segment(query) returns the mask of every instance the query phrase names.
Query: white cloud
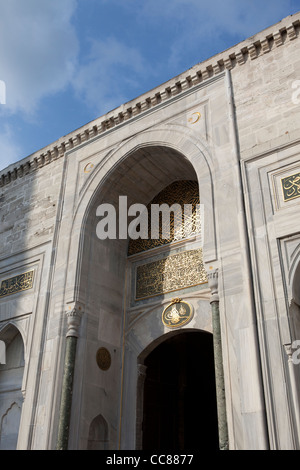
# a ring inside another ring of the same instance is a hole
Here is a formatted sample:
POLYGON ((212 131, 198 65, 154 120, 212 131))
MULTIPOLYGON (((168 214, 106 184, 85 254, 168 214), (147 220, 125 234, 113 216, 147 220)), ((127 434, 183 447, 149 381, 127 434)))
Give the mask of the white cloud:
MULTIPOLYGON (((22 134, 22 123, 27 122, 26 131, 31 127, 27 124, 35 124, 36 111, 43 112, 43 98, 61 91, 73 89, 84 104, 84 111, 88 107, 100 115, 133 98, 212 55, 278 21, 287 15, 294 2, 290 0, 219 0, 154 0, 148 1, 130 0, 0 0, 0 79, 6 84, 6 104, 0 107, 0 126, 11 113, 18 124, 18 129, 22 134), (83 16, 86 11, 93 13, 95 25, 99 19, 96 15, 104 14, 113 16, 107 18, 108 23, 113 20, 112 37, 105 37, 101 27, 88 29, 91 16, 83 16), (94 37, 88 42, 87 36, 93 31, 94 37), (73 23, 76 12, 77 31, 73 23), (76 9, 79 4, 85 10, 76 9), (83 17, 78 16, 81 10, 83 17)), ((21 153, 12 136, 13 129, 4 125, 0 131, 0 168, 18 159, 21 153)), ((80 112, 79 103, 74 99, 76 109, 80 112)), ((32 125, 33 140, 37 129, 32 125)), ((57 113, 60 105, 56 99, 57 113)))
MULTIPOLYGON (((127 46, 122 35, 122 29, 127 25, 122 25, 119 38, 112 37, 103 39, 99 30, 99 37, 91 40, 90 51, 84 59, 84 63, 78 63, 80 31, 76 31, 71 22, 79 0, 0 0, 1 11, 0 20, 0 79, 6 82, 6 110, 11 112, 24 111, 29 114, 36 110, 42 98, 62 90, 72 83, 78 96, 84 98, 86 104, 98 112, 110 109, 141 92, 138 83, 144 81, 145 76, 160 70, 167 69, 169 77, 186 67, 185 56, 197 57, 196 62, 203 60, 210 42, 215 43, 224 35, 247 37, 273 22, 286 15, 291 0, 264 0, 262 9, 260 0, 163 0, 152 0, 144 3, 139 0, 95 0, 87 2, 87 8, 97 8, 97 12, 101 13, 101 5, 105 4, 114 5, 116 10, 116 21, 120 21, 122 8, 130 12, 136 23, 157 31, 158 38, 154 37, 151 44, 141 44, 137 37, 137 46, 127 46), (146 57, 151 49, 156 49, 158 59, 148 65, 142 55, 146 57), (159 42, 159 34, 169 32, 169 41, 159 42)), ((223 49, 220 41, 217 45, 218 52, 223 49)))
POLYGON ((31 0, 1 0, 0 33, 0 79, 6 83, 6 109, 12 112, 23 111, 29 114, 33 113, 44 96, 61 90, 69 83, 72 78, 78 52, 78 41, 75 30, 71 22, 72 16, 76 8, 77 0, 53 0, 49 1, 31 0))
POLYGON ((11 129, 8 125, 5 125, 3 129, 1 130, 0 135, 0 170, 4 169, 12 163, 18 161, 20 157, 21 153, 21 149, 15 141, 14 135, 11 129))
MULTIPOLYGON (((128 46, 113 36, 102 40, 90 40, 90 51, 86 58, 85 63, 80 66, 74 79, 73 84, 78 97, 84 100, 86 104, 98 112, 103 113, 110 111, 121 104, 128 99, 128 94, 133 93, 137 90, 143 74, 150 74, 149 68, 137 48, 128 46)), ((134 94, 131 98, 135 98, 134 94)))
POLYGON ((185 29, 184 33, 192 42, 195 35, 206 33, 211 30, 217 35, 227 33, 240 33, 247 37, 252 34, 267 26, 271 26, 272 21, 277 21, 287 15, 287 11, 293 6, 291 0, 263 0, 223 0, 165 0, 164 7, 159 9, 159 15, 157 14, 158 8, 161 3, 159 0, 153 0, 150 2, 144 2, 139 14, 140 14, 152 21, 154 17, 159 21, 169 19, 176 21, 187 26, 189 24, 195 27, 189 32, 185 29))
MULTIPOLYGON (((295 10, 295 2, 291 0, 231 0, 162 0, 143 1, 139 0, 96 0, 104 9, 109 7, 118 11, 117 17, 123 12, 130 24, 123 23, 121 27, 126 33, 124 37, 130 37, 126 30, 135 31, 134 26, 136 24, 137 38, 137 45, 145 56, 150 57, 151 65, 158 75, 162 76, 164 81, 178 74, 204 60, 230 47, 269 26, 279 21, 295 10), (152 39, 149 39, 149 31, 152 31, 152 39)), ((134 74, 135 72, 128 69, 129 73, 134 74)))
MULTIPOLYGON (((169 52, 169 59, 167 63, 171 70, 174 67, 180 68, 185 56, 198 51, 199 62, 211 56, 211 50, 215 47, 215 53, 223 51, 225 35, 227 40, 232 38, 232 45, 258 32, 288 16, 288 12, 293 10, 293 4, 292 0, 242 0, 164 0, 163 5, 161 0, 152 0, 148 2, 136 2, 136 0, 126 0, 127 8, 132 8, 132 14, 136 14, 139 22, 155 22, 157 29, 169 30, 170 34, 169 42, 164 45, 169 52)), ((118 3, 122 0, 109 0, 118 3)))

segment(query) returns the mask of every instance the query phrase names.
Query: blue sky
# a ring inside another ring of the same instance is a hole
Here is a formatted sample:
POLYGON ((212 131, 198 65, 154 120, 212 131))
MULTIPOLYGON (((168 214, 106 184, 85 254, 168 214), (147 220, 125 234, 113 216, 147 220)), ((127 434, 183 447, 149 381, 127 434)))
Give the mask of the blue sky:
POLYGON ((16 162, 118 106, 146 92, 215 54, 228 48, 267 27, 300 10, 300 0, 114 0, 0 0, 0 79, 6 85, 6 103, 0 105, 0 170, 16 162))

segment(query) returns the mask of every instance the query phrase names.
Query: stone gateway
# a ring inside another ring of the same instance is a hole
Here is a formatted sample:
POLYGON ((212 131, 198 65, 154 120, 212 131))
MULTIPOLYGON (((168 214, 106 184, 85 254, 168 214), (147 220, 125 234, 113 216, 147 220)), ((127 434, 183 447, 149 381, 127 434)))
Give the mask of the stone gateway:
MULTIPOLYGON (((174 79, 99 118, 0 172, 0 342, 6 354, 0 365, 0 449, 156 450, 182 454, 210 449, 251 450, 300 449, 300 374, 299 355, 300 333, 300 67, 300 12, 184 72, 174 79), (143 230, 151 234, 150 205, 179 209, 168 211, 169 219, 157 217, 156 237, 138 237, 143 230), (104 230, 105 208, 113 208, 113 237, 96 235, 104 230), (148 217, 136 217, 143 208, 147 209, 148 217), (125 217, 118 202, 126 201, 126 210, 125 217)), ((116 452, 111 463, 120 463, 116 452)))

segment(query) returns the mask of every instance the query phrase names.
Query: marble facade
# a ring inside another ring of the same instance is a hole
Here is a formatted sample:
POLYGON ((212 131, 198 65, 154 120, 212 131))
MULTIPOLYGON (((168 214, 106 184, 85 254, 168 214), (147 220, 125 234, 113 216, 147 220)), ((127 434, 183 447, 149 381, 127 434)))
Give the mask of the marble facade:
POLYGON ((7 342, 7 364, 0 367, 0 448, 35 449, 56 449, 58 440, 67 338, 77 338, 68 441, 68 449, 136 449, 142 446, 141 434, 144 362, 147 355, 166 339, 184 332, 199 331, 213 333, 210 303, 214 294, 218 296, 220 315, 229 448, 235 450, 300 449, 299 399, 300 395, 300 366, 294 360, 300 333, 300 199, 300 98, 297 89, 300 73, 299 45, 300 17, 298 13, 194 67, 172 80, 60 139, 56 142, 0 172, 1 227, 0 232, 0 340, 7 342), (99 240, 96 235, 96 208, 103 203, 116 204, 120 195, 126 195, 130 203, 148 204, 164 188, 178 180, 197 181, 204 217, 202 238, 190 237, 161 247, 128 256, 128 239, 99 240), (198 248, 203 249, 203 262, 207 273, 218 272, 218 284, 214 293, 206 282, 146 298, 135 298, 136 267, 198 248), (193 317, 180 328, 171 329, 161 321, 161 314, 175 296, 192 305, 193 317), (96 359, 100 348, 107 353, 102 357, 108 367, 100 366, 96 359), (25 287, 24 273, 33 272, 32 285, 25 287))

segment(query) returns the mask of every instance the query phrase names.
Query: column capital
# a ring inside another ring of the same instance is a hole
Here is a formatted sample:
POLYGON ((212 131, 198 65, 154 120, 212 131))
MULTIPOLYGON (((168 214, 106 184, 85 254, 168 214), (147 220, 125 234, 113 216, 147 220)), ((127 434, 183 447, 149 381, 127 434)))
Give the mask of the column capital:
POLYGON ((218 269, 216 268, 217 269, 210 268, 208 272, 207 273, 208 284, 211 291, 211 294, 210 303, 217 301, 219 301, 218 288, 218 269))
POLYGON ((83 314, 83 305, 78 302, 73 302, 69 304, 68 303, 66 312, 67 318, 67 325, 68 329, 67 330, 66 337, 71 337, 69 336, 78 337, 79 335, 79 328, 81 320, 81 318, 83 314))
POLYGON ((293 348, 291 343, 287 344, 283 344, 285 352, 288 358, 288 362, 293 362, 292 360, 293 348))

